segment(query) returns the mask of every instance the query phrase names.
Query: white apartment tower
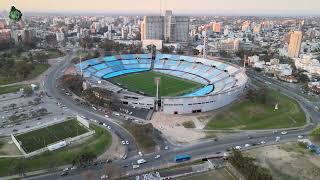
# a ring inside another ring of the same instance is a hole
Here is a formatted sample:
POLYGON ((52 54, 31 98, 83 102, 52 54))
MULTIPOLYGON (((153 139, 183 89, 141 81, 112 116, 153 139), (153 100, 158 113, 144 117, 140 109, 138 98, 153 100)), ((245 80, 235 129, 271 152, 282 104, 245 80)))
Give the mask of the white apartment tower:
POLYGON ((302 38, 302 32, 300 31, 292 31, 290 35, 290 39, 288 49, 288 56, 292 58, 298 58, 300 53, 302 38))
POLYGON ((185 16, 174 16, 172 15, 172 11, 166 11, 164 16, 145 16, 143 21, 141 24, 141 39, 143 40, 147 39, 164 40, 168 42, 187 42, 189 38, 189 18, 185 16))

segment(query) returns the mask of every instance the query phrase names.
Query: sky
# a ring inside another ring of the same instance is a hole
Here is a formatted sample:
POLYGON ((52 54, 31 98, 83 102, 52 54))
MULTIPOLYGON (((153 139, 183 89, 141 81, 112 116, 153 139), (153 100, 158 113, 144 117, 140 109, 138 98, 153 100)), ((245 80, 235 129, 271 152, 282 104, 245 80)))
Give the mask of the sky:
MULTIPOLYGON (((174 11, 174 14, 191 14, 195 13, 200 14, 277 14, 298 14, 296 15, 305 14, 320 14, 320 0, 162 0, 162 9, 169 9, 174 11)), ((9 10, 12 5, 24 12, 84 12, 107 13, 119 13, 117 14, 138 13, 140 14, 147 13, 151 14, 160 12, 160 0, 0 0, 0 10, 9 10)))

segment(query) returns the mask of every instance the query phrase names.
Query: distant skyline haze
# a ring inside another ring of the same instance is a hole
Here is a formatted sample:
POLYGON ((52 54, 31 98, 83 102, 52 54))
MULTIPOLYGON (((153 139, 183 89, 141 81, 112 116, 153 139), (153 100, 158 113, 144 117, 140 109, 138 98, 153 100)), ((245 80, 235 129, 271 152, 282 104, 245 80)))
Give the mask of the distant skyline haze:
MULTIPOLYGON (((264 1, 256 0, 196 0, 198 1, 190 0, 162 0, 162 10, 173 10, 175 14, 252 14, 288 14, 292 15, 311 14, 320 14, 320 0, 262 0, 264 1)), ((115 1, 107 0, 0 0, 0 10, 9 10, 13 5, 24 12, 50 12, 73 13, 79 12, 98 13, 139 14, 160 14, 160 0, 119 0, 115 1)))

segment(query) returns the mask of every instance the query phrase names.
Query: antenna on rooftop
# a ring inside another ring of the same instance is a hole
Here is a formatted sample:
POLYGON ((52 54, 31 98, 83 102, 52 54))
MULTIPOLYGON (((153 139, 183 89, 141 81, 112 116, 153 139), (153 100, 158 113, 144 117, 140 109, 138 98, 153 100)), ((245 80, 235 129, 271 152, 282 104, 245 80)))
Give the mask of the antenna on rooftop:
POLYGON ((160 0, 160 17, 162 14, 162 0, 160 0))

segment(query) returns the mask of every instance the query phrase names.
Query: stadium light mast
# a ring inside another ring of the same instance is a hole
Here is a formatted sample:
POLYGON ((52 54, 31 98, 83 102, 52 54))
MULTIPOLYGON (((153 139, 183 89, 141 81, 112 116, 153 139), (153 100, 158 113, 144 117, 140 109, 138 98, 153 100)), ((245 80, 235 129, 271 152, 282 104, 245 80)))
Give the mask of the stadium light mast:
POLYGON ((83 77, 83 73, 82 64, 82 58, 81 54, 79 58, 80 60, 80 76, 83 77))
POLYGON ((157 111, 158 111, 158 107, 159 95, 159 87, 161 79, 160 77, 156 77, 155 79, 156 87, 156 97, 155 104, 156 108, 155 106, 156 110, 157 111))

